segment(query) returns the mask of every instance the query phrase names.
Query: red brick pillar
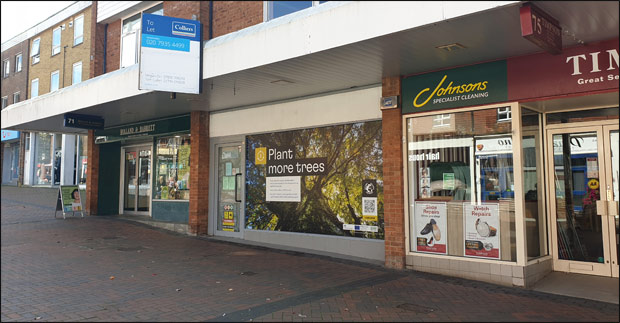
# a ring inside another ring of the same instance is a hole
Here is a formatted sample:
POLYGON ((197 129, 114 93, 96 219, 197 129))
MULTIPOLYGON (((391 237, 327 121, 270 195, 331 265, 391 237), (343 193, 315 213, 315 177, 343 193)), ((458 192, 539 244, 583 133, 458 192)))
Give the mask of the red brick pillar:
POLYGON ((97 215, 98 201, 98 191, 99 169, 99 145, 95 144, 95 139, 94 130, 88 130, 87 145, 87 163, 86 196, 86 204, 85 208, 88 215, 97 215))
POLYGON ((202 111, 191 111, 191 142, 190 165, 190 193, 189 216, 189 233, 197 235, 206 235, 208 232, 208 211, 209 189, 209 116, 208 112, 202 111))
MULTIPOLYGON (((402 136, 402 126, 401 109, 399 105, 398 109, 382 110, 382 117, 383 172, 384 190, 384 214, 385 236, 385 266, 389 268, 400 269, 405 269, 405 239, 403 181, 402 136)), ((393 96, 400 95, 401 88, 400 77, 385 77, 382 81, 382 96, 393 96)))

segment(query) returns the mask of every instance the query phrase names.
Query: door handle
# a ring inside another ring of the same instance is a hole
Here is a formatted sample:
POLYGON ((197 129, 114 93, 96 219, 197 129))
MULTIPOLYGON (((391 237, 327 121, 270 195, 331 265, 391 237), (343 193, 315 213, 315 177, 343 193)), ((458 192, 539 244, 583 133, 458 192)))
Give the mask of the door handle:
POLYGON ((238 198, 238 179, 242 174, 243 173, 239 173, 235 174, 235 201, 238 202, 243 202, 239 199, 238 198))

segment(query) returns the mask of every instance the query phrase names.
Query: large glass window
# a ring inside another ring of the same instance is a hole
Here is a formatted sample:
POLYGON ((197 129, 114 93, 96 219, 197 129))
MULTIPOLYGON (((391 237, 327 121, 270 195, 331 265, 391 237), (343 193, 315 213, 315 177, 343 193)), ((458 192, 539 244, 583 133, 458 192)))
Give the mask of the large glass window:
POLYGON ((543 162, 541 142, 541 115, 534 111, 525 108, 521 108, 522 130, 523 180, 523 191, 525 195, 525 221, 527 244, 527 258, 531 259, 546 255, 548 254, 546 232, 546 219, 544 209, 544 199, 543 162))
POLYGON ((82 63, 81 61, 74 64, 73 63, 72 78, 72 84, 77 84, 81 82, 82 80, 82 63))
POLYGON ((20 72, 22 69, 22 54, 20 53, 15 56, 15 72, 20 72))
POLYGON ((51 73, 50 92, 51 92, 55 91, 59 89, 59 71, 55 71, 51 73))
POLYGON ((191 149, 189 134, 157 138, 156 159, 156 168, 155 195, 154 199, 173 200, 189 200, 190 155, 191 149))
POLYGON ((38 96, 39 82, 39 78, 32 80, 31 85, 31 98, 34 98, 38 96))
POLYGON ((35 143, 35 158, 36 174, 36 178, 34 182, 39 185, 50 185, 52 182, 52 157, 53 153, 52 149, 52 141, 53 135, 49 133, 37 133, 35 143))
POLYGON ((84 21, 84 17, 83 15, 76 18, 75 17, 74 24, 74 45, 77 45, 83 42, 83 31, 84 21))
POLYGON ((32 58, 32 63, 33 65, 39 62, 40 58, 40 38, 36 38, 38 39, 33 40, 32 46, 32 50, 30 55, 32 58))
POLYGON ((412 252, 419 252, 510 261, 516 261, 516 250, 512 137, 512 122, 498 122, 498 108, 473 111, 407 118, 409 208, 411 247, 412 252))
POLYGON ((60 53, 61 39, 61 28, 59 27, 53 30, 52 45, 52 56, 56 55, 56 54, 60 53))
MULTIPOLYGON (((136 64, 138 61, 138 51, 140 39, 141 19, 141 13, 138 13, 128 18, 123 20, 122 26, 121 45, 121 67, 124 68, 136 64)), ((163 4, 159 4, 144 11, 144 13, 159 15, 163 15, 163 4)))
POLYGON ((77 165, 76 169, 77 173, 77 184, 84 185, 86 184, 87 172, 88 153, 88 149, 87 144, 88 136, 84 135, 78 135, 78 141, 77 146, 78 144, 77 165))

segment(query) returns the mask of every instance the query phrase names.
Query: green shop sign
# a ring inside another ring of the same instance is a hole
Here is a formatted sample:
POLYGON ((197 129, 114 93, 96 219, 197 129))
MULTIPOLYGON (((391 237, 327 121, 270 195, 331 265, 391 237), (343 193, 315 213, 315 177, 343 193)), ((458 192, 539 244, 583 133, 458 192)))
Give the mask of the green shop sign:
POLYGON ((402 114, 411 113, 486 104, 507 101, 508 97, 506 60, 492 62, 414 76, 404 78, 402 82, 402 114))
POLYGON ((123 140, 139 139, 146 136, 163 135, 187 131, 190 129, 191 123, 190 115, 185 115, 164 119, 154 120, 146 122, 131 124, 120 126, 107 128, 102 130, 95 130, 95 143, 105 143, 123 140))

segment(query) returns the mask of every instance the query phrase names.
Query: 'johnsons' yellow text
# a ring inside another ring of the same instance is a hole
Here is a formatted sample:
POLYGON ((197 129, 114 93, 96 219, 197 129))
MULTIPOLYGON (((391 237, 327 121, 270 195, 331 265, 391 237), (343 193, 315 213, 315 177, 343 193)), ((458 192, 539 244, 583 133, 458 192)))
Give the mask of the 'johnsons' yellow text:
POLYGON ((427 88, 419 92, 412 103, 416 107, 421 107, 428 103, 435 95, 439 97, 445 95, 468 93, 473 91, 486 90, 488 81, 458 85, 453 87, 453 82, 450 82, 447 87, 441 88, 442 84, 446 81, 447 75, 444 75, 441 81, 434 90, 423 103, 418 103, 418 100, 422 94, 430 90, 430 88, 427 88))

